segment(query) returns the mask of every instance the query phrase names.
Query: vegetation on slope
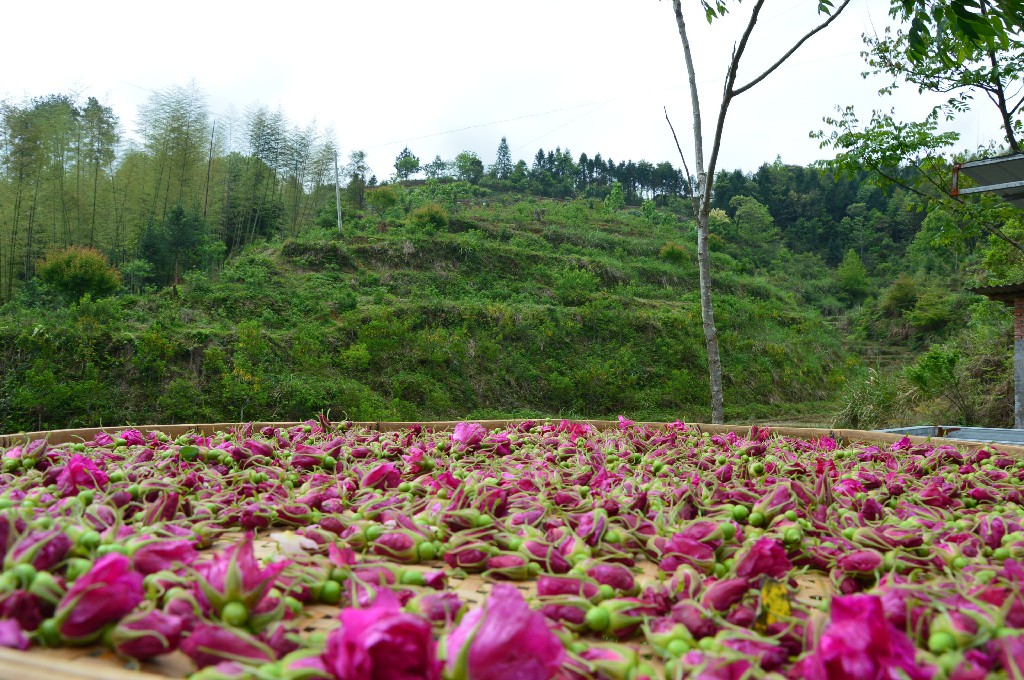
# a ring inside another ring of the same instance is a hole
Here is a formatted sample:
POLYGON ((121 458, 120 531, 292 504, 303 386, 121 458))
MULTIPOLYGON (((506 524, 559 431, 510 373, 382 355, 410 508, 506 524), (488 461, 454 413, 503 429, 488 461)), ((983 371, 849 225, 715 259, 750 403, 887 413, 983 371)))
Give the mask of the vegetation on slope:
MULTIPOLYGON (((675 216, 661 211, 611 211, 600 201, 557 202, 508 196, 478 196, 451 218, 445 208, 430 208, 442 223, 417 220, 423 205, 436 205, 436 184, 408 191, 409 217, 377 216, 349 220, 341 242, 334 230, 312 226, 295 236, 254 243, 215 272, 191 271, 178 286, 64 305, 51 288, 37 281, 4 309, 2 429, 49 428, 100 423, 300 418, 320 410, 355 419, 410 419, 544 415, 604 417, 625 413, 641 418, 703 418, 707 391, 691 241, 675 216)), ((736 273, 725 254, 719 256, 721 329, 728 374, 727 395, 732 419, 764 418, 792 412, 832 397, 843 380, 844 361, 837 332, 795 294, 768 278, 736 273)), ((806 263, 792 258, 780 264, 807 280, 806 263)))

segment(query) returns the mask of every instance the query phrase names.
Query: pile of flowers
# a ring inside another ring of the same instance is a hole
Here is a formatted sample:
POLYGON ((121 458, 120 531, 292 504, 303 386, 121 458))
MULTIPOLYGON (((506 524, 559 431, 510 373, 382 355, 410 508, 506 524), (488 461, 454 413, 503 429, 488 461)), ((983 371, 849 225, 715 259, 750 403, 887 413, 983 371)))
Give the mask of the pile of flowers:
POLYGON ((903 440, 884 445, 786 438, 755 427, 746 435, 709 435, 681 422, 653 428, 621 419, 618 428, 600 432, 583 422, 526 422, 494 431, 466 422, 447 432, 418 426, 395 432, 379 432, 321 418, 288 428, 246 426, 214 435, 167 435, 129 429, 58 447, 40 439, 0 451, 0 647, 102 645, 128 660, 184 653, 196 664, 195 678, 530 680, 636 680, 660 678, 1024 678, 1024 463, 990 448, 970 451, 903 440), (482 604, 466 603, 451 583, 474 573, 492 585, 482 604), (336 624, 324 633, 306 626, 310 606, 335 606, 336 624), (806 597, 798 584, 809 573, 829 582, 825 598, 806 597), (279 550, 264 560, 254 552, 253 535, 273 538, 279 550))

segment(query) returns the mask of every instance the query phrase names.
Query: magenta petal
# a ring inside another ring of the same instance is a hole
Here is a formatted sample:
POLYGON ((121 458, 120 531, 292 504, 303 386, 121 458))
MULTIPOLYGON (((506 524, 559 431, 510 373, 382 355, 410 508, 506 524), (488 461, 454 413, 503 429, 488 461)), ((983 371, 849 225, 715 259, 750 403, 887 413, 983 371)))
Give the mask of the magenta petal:
POLYGON ((209 624, 201 624, 195 628, 181 644, 181 649, 201 668, 225 662, 235 662, 241 660, 256 664, 273 661, 272 650, 256 638, 237 629, 231 629, 209 624))
POLYGON ((0 620, 0 647, 5 647, 24 651, 29 648, 30 642, 22 630, 21 626, 17 620, 9 619, 0 620))
POLYGON ((141 574, 131 569, 128 558, 118 553, 111 553, 97 560, 90 571, 75 581, 59 603, 55 617, 60 623, 60 633, 66 640, 81 641, 98 634, 106 624, 119 620, 130 612, 144 599, 143 578, 141 574))
POLYGON ((504 680, 512 677, 518 680, 547 680, 555 675, 563 662, 565 653, 560 641, 549 629, 542 614, 531 610, 518 590, 510 585, 496 583, 484 607, 468 614, 447 640, 448 666, 454 677, 475 680, 504 680))
POLYGON ((419 616, 403 612, 396 598, 388 591, 382 591, 372 606, 366 609, 346 608, 340 613, 341 625, 329 634, 322 658, 325 666, 338 678, 385 680, 440 680, 440 664, 436 658, 436 643, 433 639, 430 622, 419 616))

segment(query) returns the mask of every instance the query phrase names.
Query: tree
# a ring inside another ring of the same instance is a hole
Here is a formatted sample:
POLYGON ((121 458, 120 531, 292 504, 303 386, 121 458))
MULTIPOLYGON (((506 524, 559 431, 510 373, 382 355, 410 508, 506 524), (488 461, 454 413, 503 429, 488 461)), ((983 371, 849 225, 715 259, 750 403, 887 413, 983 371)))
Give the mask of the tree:
MULTIPOLYGON (((929 44, 935 40, 953 36, 969 50, 991 49, 1003 43, 1008 36, 1021 33, 1024 28, 1024 8, 1019 0, 893 0, 889 16, 910 23, 908 34, 906 56, 914 63, 927 60, 929 44)), ((949 66, 963 59, 963 52, 950 52, 942 55, 942 59, 949 66)))
POLYGON ((199 264, 201 260, 201 249, 205 240, 201 216, 193 212, 188 212, 180 206, 175 206, 168 213, 167 218, 160 223, 151 224, 143 234, 139 244, 141 257, 152 264, 155 278, 159 284, 177 283, 183 274, 199 264))
POLYGON ((379 216, 383 216, 386 211, 398 204, 400 199, 397 191, 391 186, 382 186, 366 192, 365 199, 366 204, 375 213, 379 216))
POLYGON ((349 161, 344 171, 349 180, 346 189, 347 196, 352 205, 361 210, 364 206, 365 191, 367 186, 366 175, 370 170, 366 160, 366 152, 359 150, 350 152, 349 161))
POLYGON ((456 156, 455 161, 456 176, 461 180, 470 182, 475 185, 482 179, 484 172, 484 167, 482 162, 474 152, 470 151, 464 151, 456 156))
POLYGON ((440 179, 450 177, 450 164, 442 159, 440 155, 436 155, 433 161, 423 166, 424 173, 427 179, 440 179))
POLYGON ((513 164, 508 144, 507 139, 503 136, 498 147, 495 163, 491 166, 490 171, 491 175, 497 179, 502 180, 508 180, 513 170, 513 164))
POLYGON ((405 147, 396 158, 394 166, 396 170, 396 178, 403 181, 408 179, 420 171, 420 160, 410 151, 408 147, 405 147))
MULTIPOLYGON (((207 146, 210 135, 209 112, 205 94, 193 81, 187 86, 175 86, 153 93, 139 111, 140 132, 149 158, 148 179, 150 186, 146 222, 165 220, 171 207, 182 206, 194 211, 201 210, 203 189, 205 185, 207 162, 207 146)), ((269 156, 269 152, 263 145, 254 151, 258 157, 269 156)))
MULTIPOLYGON (((756 0, 741 38, 735 46, 726 71, 725 83, 707 163, 704 154, 704 133, 698 89, 698 80, 691 49, 681 0, 673 0, 672 6, 684 54, 689 84, 692 113, 697 185, 694 201, 694 211, 697 217, 697 251, 702 319, 707 353, 711 401, 712 421, 716 423, 724 422, 722 369, 713 309, 711 271, 708 241, 708 224, 712 203, 712 183, 708 178, 714 178, 718 157, 722 142, 726 115, 733 99, 756 86, 786 61, 800 46, 835 20, 848 5, 851 0, 843 0, 833 12, 831 0, 819 0, 818 11, 828 15, 826 19, 802 37, 777 60, 752 80, 741 86, 737 85, 737 72, 751 34, 757 23, 764 0, 756 0)), ((725 0, 702 0, 707 20, 712 20, 725 14, 727 10, 725 0)), ((685 158, 679 146, 680 155, 686 168, 685 158)))
POLYGON ((622 185, 618 182, 614 182, 609 193, 606 197, 604 201, 605 208, 610 211, 615 211, 623 209, 626 204, 625 194, 623 190, 622 185))
POLYGON ((90 97, 82 113, 82 121, 84 128, 84 160, 90 166, 92 183, 88 245, 93 246, 96 242, 96 227, 100 178, 100 172, 105 168, 108 172, 115 158, 115 147, 119 140, 117 132, 118 120, 111 108, 104 106, 94 97, 90 97))
POLYGON ((734 211, 730 222, 731 230, 726 234, 730 240, 747 247, 755 265, 765 267, 775 260, 782 248, 781 235, 773 217, 765 206, 753 198, 745 196, 735 196, 728 205, 734 211))
POLYGON ((855 250, 851 248, 847 252, 842 262, 836 271, 836 279, 839 286, 841 296, 850 304, 856 304, 863 300, 869 290, 869 282, 866 268, 855 250))
MULTIPOLYGON (((955 216, 961 238, 975 239, 982 230, 1018 251, 1020 257, 1024 257, 1024 243, 1001 229, 1013 212, 986 197, 970 200, 952 195, 954 162, 968 158, 954 151, 961 138, 957 132, 940 132, 941 125, 971 109, 976 99, 987 100, 998 114, 1005 149, 1019 153, 1022 131, 1021 107, 1024 101, 1019 85, 1024 72, 1024 44, 1019 31, 1012 31, 1007 27, 1021 19, 1019 7, 1012 22, 1005 11, 1011 2, 981 2, 976 13, 951 0, 947 2, 929 2, 930 15, 913 10, 914 23, 908 31, 888 29, 880 36, 865 36, 866 56, 872 74, 890 78, 879 94, 887 95, 904 85, 950 97, 920 120, 906 122, 893 111, 875 110, 864 124, 853 107, 840 108, 837 116, 824 119, 833 131, 816 133, 823 148, 832 148, 838 153, 832 165, 849 174, 867 167, 880 184, 903 188, 934 209, 940 206, 955 216)), ((973 154, 987 157, 1000 152, 988 145, 973 154)), ((907 2, 897 0, 893 12, 908 13, 907 2)))

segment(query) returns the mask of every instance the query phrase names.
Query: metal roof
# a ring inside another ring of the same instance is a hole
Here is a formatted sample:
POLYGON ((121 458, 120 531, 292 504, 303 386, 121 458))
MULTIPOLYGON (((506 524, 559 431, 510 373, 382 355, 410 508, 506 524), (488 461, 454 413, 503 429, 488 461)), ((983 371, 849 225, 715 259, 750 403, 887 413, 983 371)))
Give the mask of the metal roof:
POLYGON ((1024 154, 1014 154, 1014 155, 970 161, 957 165, 957 171, 969 177, 976 182, 978 186, 953 190, 955 195, 963 195, 984 192, 991 192, 1003 198, 1018 208, 1024 209, 1024 154))
POLYGON ((928 425, 880 430, 878 431, 896 434, 904 434, 913 436, 936 437, 968 441, 1003 444, 1020 446, 1024 444, 1024 430, 1020 429, 944 426, 934 426, 928 425))

